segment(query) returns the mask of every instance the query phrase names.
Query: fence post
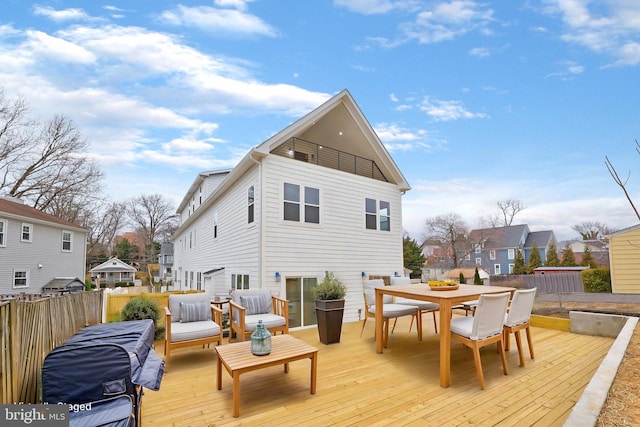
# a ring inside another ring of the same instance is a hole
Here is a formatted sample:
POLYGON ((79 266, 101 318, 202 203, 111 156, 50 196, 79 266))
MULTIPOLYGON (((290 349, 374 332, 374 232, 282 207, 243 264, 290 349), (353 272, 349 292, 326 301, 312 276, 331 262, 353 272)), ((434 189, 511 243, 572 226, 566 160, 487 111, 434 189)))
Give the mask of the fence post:
POLYGON ((10 330, 9 334, 10 340, 10 376, 11 374, 10 383, 10 401, 5 403, 12 404, 20 403, 15 401, 15 400, 18 395, 19 383, 18 385, 19 373, 19 365, 18 360, 20 353, 19 338, 20 334, 19 327, 17 320, 17 299, 11 299, 9 309, 9 322, 10 330))

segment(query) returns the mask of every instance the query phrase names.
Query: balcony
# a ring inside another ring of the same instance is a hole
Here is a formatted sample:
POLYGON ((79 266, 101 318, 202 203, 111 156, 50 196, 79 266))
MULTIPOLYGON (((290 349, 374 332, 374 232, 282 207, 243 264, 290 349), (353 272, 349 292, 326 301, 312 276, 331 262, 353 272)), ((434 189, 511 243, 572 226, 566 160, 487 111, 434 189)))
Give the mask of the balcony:
POLYGON ((368 159, 297 138, 291 138, 290 140, 282 144, 270 153, 273 154, 337 170, 386 182, 389 182, 380 169, 373 160, 368 159))

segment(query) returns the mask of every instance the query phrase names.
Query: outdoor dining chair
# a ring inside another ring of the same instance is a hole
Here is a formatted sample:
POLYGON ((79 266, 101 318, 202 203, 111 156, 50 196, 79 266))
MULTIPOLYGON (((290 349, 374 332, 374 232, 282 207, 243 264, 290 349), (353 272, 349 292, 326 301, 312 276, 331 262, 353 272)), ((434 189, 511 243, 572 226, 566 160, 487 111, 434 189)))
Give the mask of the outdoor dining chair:
POLYGON ((505 350, 508 351, 510 347, 510 333, 514 333, 519 356, 519 366, 523 368, 525 364, 520 335, 520 330, 525 329, 529 351, 531 359, 534 359, 534 352, 532 344, 530 325, 530 318, 536 292, 536 288, 524 290, 517 290, 514 294, 504 321, 503 331, 505 346, 505 350))
POLYGON ((506 311, 510 295, 509 292, 497 294, 484 294, 480 295, 474 316, 468 316, 455 318, 451 320, 451 339, 457 341, 472 349, 473 353, 476 370, 481 389, 485 389, 485 384, 480 355, 480 348, 489 345, 493 343, 497 343, 502 362, 504 375, 508 374, 504 344, 503 326, 504 322, 504 314, 506 311))
MULTIPOLYGON (((431 312, 433 316, 433 320, 435 332, 436 334, 438 331, 436 317, 436 313, 439 309, 439 304, 431 302, 419 300, 396 297, 394 302, 397 304, 414 306, 418 307, 418 312, 416 313, 416 317, 422 317, 423 314, 431 312)), ((390 281, 392 286, 407 285, 411 285, 411 279, 408 277, 392 277, 390 281)), ((415 319, 412 317, 409 329, 410 333, 415 319)), ((392 329, 392 334, 395 329, 397 318, 392 329)))
MULTIPOLYGON (((418 307, 414 306, 393 303, 393 297, 390 295, 383 295, 384 340, 383 341, 385 349, 387 347, 389 330, 389 320, 408 315, 415 316, 418 312, 418 307)), ((363 285, 364 290, 365 314, 361 332, 361 338, 365 327, 367 319, 371 317, 375 319, 376 315, 375 298, 375 288, 385 286, 383 279, 376 279, 374 280, 364 280, 363 285)), ((418 335, 419 340, 422 340, 422 322, 420 317, 417 317, 418 335)))

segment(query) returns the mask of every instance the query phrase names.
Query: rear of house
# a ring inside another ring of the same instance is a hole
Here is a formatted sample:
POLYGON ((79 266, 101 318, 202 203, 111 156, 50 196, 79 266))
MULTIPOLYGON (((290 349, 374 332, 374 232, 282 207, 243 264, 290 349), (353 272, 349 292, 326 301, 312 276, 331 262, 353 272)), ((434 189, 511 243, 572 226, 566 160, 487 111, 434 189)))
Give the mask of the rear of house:
POLYGON ((619 231, 609 236, 609 252, 611 273, 612 289, 612 293, 640 293, 640 264, 638 261, 640 258, 640 224, 619 231))
POLYGON ((214 296, 225 296, 234 288, 266 288, 289 301, 290 327, 316 324, 311 290, 327 271, 333 271, 348 287, 344 320, 357 320, 363 305, 362 279, 367 277, 403 275, 401 195, 410 188, 346 89, 251 151, 233 170, 200 174, 179 207, 181 226, 174 236, 174 289, 202 289, 214 296), (205 196, 200 203, 201 187, 205 196))

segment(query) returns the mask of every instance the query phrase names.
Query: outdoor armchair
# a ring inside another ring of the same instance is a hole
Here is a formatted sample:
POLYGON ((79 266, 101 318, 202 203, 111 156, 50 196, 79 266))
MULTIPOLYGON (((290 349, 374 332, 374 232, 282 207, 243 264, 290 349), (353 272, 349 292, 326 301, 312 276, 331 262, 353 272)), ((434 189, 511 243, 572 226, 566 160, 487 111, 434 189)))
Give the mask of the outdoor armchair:
MULTIPOLYGON (((418 314, 418 307, 409 305, 398 304, 394 303, 392 295, 383 295, 384 340, 383 340, 385 349, 387 347, 389 330, 389 320, 408 315, 415 316, 418 314)), ((375 319, 376 315, 375 298, 375 288, 385 286, 383 279, 377 279, 373 280, 365 280, 363 283, 365 307, 365 315, 360 336, 362 336, 367 320, 370 316, 375 319)), ((418 336, 419 340, 422 340, 422 324, 421 317, 417 316, 418 336)))
POLYGON ((457 341, 472 349, 473 353, 476 370, 481 389, 485 389, 485 385, 480 355, 480 348, 493 343, 497 343, 502 362, 504 375, 508 374, 503 338, 503 327, 505 314, 510 295, 509 292, 497 294, 484 294, 480 296, 474 316, 468 316, 451 319, 451 339, 457 341))
POLYGON ((165 364, 167 371, 172 349, 214 343, 221 345, 222 332, 221 328, 222 320, 222 311, 210 304, 210 297, 204 293, 193 293, 191 294, 170 294, 168 300, 169 306, 164 308, 166 323, 164 352, 165 350, 165 364))
POLYGON ((523 368, 525 364, 520 333, 521 329, 525 329, 531 359, 534 359, 534 352, 532 344, 530 325, 530 318, 535 298, 536 288, 515 291, 514 295, 505 318, 503 330, 505 345, 505 350, 508 351, 510 347, 510 334, 514 333, 519 356, 519 366, 523 368))
POLYGON ((273 335, 279 331, 283 334, 288 334, 289 330, 288 307, 288 300, 272 295, 270 290, 263 289, 248 289, 244 290, 234 290, 231 295, 229 314, 230 328, 229 341, 236 335, 241 342, 250 337, 257 326, 260 320, 273 335))

